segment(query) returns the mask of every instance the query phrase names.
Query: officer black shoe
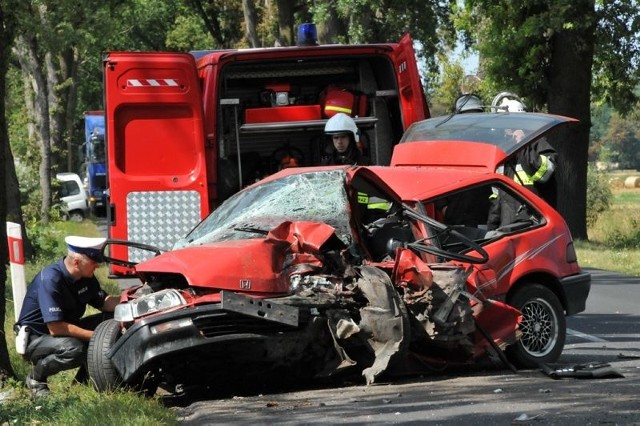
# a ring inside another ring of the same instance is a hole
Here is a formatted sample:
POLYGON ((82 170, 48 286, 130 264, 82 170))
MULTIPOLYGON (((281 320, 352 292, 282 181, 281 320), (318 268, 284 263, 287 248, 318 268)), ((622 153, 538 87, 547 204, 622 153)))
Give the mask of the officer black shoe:
POLYGON ((27 388, 30 390, 33 396, 38 398, 43 397, 50 395, 50 391, 47 382, 41 382, 36 380, 32 378, 31 373, 29 373, 25 380, 27 388))
POLYGON ((89 382, 89 376, 87 371, 85 367, 80 367, 77 372, 74 378, 72 383, 75 384, 85 384, 89 382))

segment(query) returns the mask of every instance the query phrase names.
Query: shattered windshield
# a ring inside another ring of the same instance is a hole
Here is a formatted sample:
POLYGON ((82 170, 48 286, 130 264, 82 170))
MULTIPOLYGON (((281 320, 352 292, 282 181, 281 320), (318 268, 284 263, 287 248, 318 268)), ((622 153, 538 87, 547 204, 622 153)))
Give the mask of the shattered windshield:
POLYGON ((218 241, 233 240, 264 237, 271 230, 284 221, 309 221, 329 224, 336 229, 336 234, 347 244, 350 239, 350 231, 348 201, 345 185, 345 169, 301 173, 266 182, 239 192, 225 202, 204 220, 188 235, 175 244, 174 249, 218 241))

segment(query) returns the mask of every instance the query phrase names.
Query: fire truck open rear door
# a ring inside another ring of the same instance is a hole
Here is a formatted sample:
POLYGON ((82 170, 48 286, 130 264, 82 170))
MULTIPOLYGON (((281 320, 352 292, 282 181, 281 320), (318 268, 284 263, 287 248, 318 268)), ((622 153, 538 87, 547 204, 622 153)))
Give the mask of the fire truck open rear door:
MULTIPOLYGON (((110 52, 103 56, 109 191, 109 237, 149 244, 164 250, 170 249, 174 241, 183 236, 209 211, 208 201, 200 88, 194 58, 190 54, 110 52)), ((148 252, 120 247, 114 247, 111 256, 139 263, 149 256, 148 252)), ((117 267, 113 267, 111 273, 124 273, 117 267)))

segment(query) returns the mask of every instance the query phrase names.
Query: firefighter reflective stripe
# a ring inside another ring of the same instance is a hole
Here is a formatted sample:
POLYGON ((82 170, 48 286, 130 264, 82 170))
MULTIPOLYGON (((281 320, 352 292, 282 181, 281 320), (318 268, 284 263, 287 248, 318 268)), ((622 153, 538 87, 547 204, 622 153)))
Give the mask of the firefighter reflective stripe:
POLYGON ((525 172, 519 163, 516 167, 516 171, 517 177, 516 182, 526 186, 530 186, 539 183, 544 183, 548 181, 553 173, 555 169, 555 165, 548 156, 540 155, 541 164, 537 171, 533 175, 529 175, 525 172))
POLYGON ((545 155, 540 155, 541 162, 540 166, 536 172, 530 179, 535 183, 544 183, 548 181, 551 177, 555 169, 556 165, 551 159, 551 158, 545 155))
POLYGON ((178 80, 174 79, 127 79, 127 86, 132 87, 154 87, 179 86, 180 84, 178 80))
POLYGON ((515 170, 516 175, 514 179, 518 184, 525 186, 530 186, 534 184, 534 183, 529 175, 525 172, 520 164, 517 164, 516 167, 516 172, 515 170))
POLYGON ((368 210, 383 210, 388 211, 391 206, 390 202, 382 198, 373 196, 369 197, 369 195, 362 192, 358 192, 357 199, 359 204, 366 204, 368 210))

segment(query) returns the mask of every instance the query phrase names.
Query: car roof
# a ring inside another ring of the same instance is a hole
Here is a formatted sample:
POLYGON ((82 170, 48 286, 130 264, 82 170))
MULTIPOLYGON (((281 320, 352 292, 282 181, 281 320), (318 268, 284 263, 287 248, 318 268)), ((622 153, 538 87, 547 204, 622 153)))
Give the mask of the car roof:
POLYGON ((502 163, 528 145, 548 135, 550 131, 564 125, 579 121, 572 118, 550 114, 518 112, 492 112, 488 113, 469 113, 438 117, 416 122, 407 129, 400 142, 394 149, 391 166, 407 165, 431 167, 466 168, 480 170, 494 170, 502 163), (518 144, 508 134, 517 129, 524 131, 524 137, 518 144))

